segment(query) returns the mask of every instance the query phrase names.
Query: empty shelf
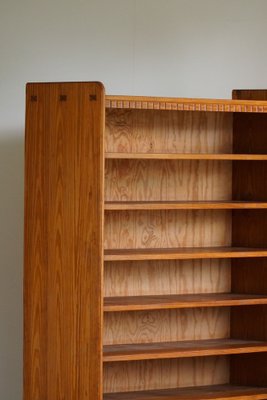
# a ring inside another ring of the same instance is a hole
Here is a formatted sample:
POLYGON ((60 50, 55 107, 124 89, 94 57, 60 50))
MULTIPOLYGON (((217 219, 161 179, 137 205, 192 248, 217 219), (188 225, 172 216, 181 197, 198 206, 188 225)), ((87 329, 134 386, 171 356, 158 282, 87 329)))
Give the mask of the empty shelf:
POLYGON ((267 256, 267 248, 246 248, 224 247, 191 248, 170 248, 164 249, 160 248, 146 249, 107 249, 104 253, 104 260, 107 261, 142 260, 160 260, 183 259, 199 259, 222 258, 230 258, 263 257, 267 256))
POLYGON ((184 341, 174 342, 153 343, 131 344, 109 345, 104 346, 103 360, 104 362, 127 361, 139 360, 160 359, 182 358, 189 357, 211 356, 220 355, 239 354, 248 353, 267 352, 267 342, 259 341, 254 341, 231 339, 209 339, 207 340, 184 341))
POLYGON ((104 400, 262 400, 267 398, 267 388, 232 385, 228 384, 221 385, 201 386, 181 388, 169 389, 151 390, 134 392, 114 393, 104 394, 104 400))
POLYGON ((147 310, 172 309, 183 308, 216 307, 267 304, 267 296, 244 294, 220 293, 213 293, 211 294, 199 294, 177 295, 132 296, 120 297, 106 297, 104 300, 104 311, 109 312, 132 311, 147 310))
POLYGON ((267 160, 267 154, 234 154, 200 153, 128 153, 108 152, 104 154, 106 159, 141 159, 176 160, 267 160))

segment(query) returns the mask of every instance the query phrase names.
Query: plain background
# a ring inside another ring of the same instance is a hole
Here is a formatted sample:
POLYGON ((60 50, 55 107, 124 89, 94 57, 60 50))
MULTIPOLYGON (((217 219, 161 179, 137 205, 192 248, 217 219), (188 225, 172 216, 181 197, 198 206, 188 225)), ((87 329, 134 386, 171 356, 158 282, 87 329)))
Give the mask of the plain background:
POLYGON ((232 88, 267 88, 267 0, 27 0, 0 0, 0 235, 0 397, 4 400, 22 400, 22 296, 23 244, 23 176, 24 100, 25 82, 32 81, 100 80, 104 83, 108 94, 152 95, 186 97, 230 97, 232 88))

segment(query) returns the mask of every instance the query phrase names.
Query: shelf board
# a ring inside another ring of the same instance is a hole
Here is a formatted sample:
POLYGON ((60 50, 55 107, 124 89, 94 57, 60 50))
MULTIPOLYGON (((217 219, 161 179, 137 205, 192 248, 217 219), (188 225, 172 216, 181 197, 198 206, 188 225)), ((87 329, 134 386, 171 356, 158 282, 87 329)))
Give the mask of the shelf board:
POLYGON ((104 207, 106 211, 135 210, 189 210, 214 209, 267 209, 267 202, 251 201, 106 201, 104 207))
POLYGON ((109 393, 104 394, 103 399, 106 400, 201 400, 263 400, 267 398, 267 388, 261 387, 239 386, 227 384, 221 385, 201 386, 167 389, 159 389, 133 392, 109 393))
POLYGON ((259 341, 253 341, 233 339, 210 339, 206 340, 184 341, 174 342, 131 344, 107 345, 104 346, 103 357, 103 362, 132 361, 142 360, 161 359, 184 358, 191 357, 212 356, 263 352, 267 352, 267 342, 259 341))
POLYGON ((163 248, 135 249, 108 249, 104 251, 104 261, 122 261, 153 260, 160 260, 183 259, 200 259, 223 258, 234 258, 267 257, 267 248, 253 248, 217 247, 193 248, 187 247, 189 248, 169 248, 161 249, 163 248))
POLYGON ((122 152, 124 153, 114 152, 105 152, 105 159, 128 159, 159 160, 267 160, 267 154, 222 154, 214 153, 216 154, 208 153, 130 153, 122 152))
POLYGON ((176 295, 158 295, 134 296, 106 297, 104 300, 104 312, 138 311, 145 310, 174 309, 183 308, 217 307, 250 305, 258 305, 267 304, 267 296, 259 295, 225 293, 213 293, 211 294, 198 294, 176 295))
POLYGON ((251 112, 258 113, 267 113, 267 101, 251 100, 240 100, 218 99, 182 98, 151 97, 137 96, 113 96, 109 95, 105 97, 105 104, 106 108, 138 109, 155 110, 166 110, 189 111, 202 111, 225 112, 243 112, 247 113, 251 112))

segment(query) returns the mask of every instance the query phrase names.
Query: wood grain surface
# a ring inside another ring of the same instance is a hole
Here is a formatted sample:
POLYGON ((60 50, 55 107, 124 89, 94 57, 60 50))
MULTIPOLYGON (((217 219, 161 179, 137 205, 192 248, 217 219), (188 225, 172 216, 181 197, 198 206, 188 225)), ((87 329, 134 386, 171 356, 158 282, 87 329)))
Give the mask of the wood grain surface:
POLYGON ((220 384, 224 384, 229 382, 229 356, 219 356, 215 357, 211 356, 209 357, 198 357, 192 358, 147 360, 126 362, 108 363, 104 363, 104 393, 121 392, 148 390, 155 390, 180 387, 220 384))
POLYGON ((261 100, 259 95, 256 101, 251 98, 248 100, 242 100, 236 97, 235 100, 223 99, 219 99, 179 98, 157 97, 133 96, 118 96, 110 95, 106 97, 106 108, 120 108, 131 109, 166 110, 189 111, 204 111, 227 112, 235 112, 239 113, 243 112, 247 113, 251 112, 256 113, 256 112, 263 113, 267 112, 267 103, 265 99, 261 100))
POLYGON ((232 166, 230 161, 210 161, 152 160, 106 160, 105 185, 105 201, 189 201, 232 200, 232 166))
POLYGON ((105 234, 104 249, 128 249, 133 248, 137 249, 154 248, 200 247, 208 247, 231 246, 231 212, 224 210, 192 210, 185 211, 181 210, 155 211, 148 211, 130 211, 110 212, 105 215, 105 234))
POLYGON ((167 260, 161 261, 157 260, 153 261, 131 261, 109 262, 105 262, 104 281, 104 292, 105 296, 121 296, 156 295, 204 293, 218 293, 229 292, 231 289, 231 260, 223 259, 207 259, 205 260, 167 260))
POLYGON ((209 356, 222 355, 267 352, 267 342, 265 341, 242 340, 234 339, 209 339, 207 340, 200 340, 158 343, 138 343, 130 344, 108 345, 104 346, 103 361, 108 362, 157 359, 209 356))
POLYGON ((117 153, 106 153, 105 156, 106 159, 114 159, 153 160, 210 160, 234 160, 245 161, 249 160, 256 161, 267 160, 267 155, 263 153, 264 154, 238 154, 230 153, 226 154, 210 153, 176 153, 174 154, 166 153, 117 153))
MULTIPOLYGON (((209 259, 197 260, 179 260, 131 261, 109 262, 105 262, 104 281, 104 296, 124 296, 155 295, 182 294, 217 293, 230 292, 231 288, 231 260, 227 259, 209 259)), ((249 265, 251 268, 251 259, 249 265)))
POLYGON ((165 260, 180 259, 178 260, 189 259, 191 260, 196 259, 227 258, 250 258, 267 257, 267 248, 259 247, 260 248, 238 247, 218 247, 198 248, 195 247, 191 248, 168 248, 160 249, 162 248, 138 249, 118 249, 106 250, 104 254, 104 260, 107 261, 152 260, 165 260))
POLYGON ((173 389, 165 390, 143 391, 136 393, 121 393, 107 394, 104 396, 104 400, 130 400, 134 398, 137 400, 205 400, 255 400, 266 399, 267 393, 267 388, 251 387, 232 385, 225 384, 227 385, 217 385, 194 387, 173 389))
MULTIPOLYGON (((233 162, 233 198, 237 200, 241 198, 245 200, 262 200, 267 198, 267 166, 266 162, 253 163, 249 161, 241 164, 233 162)), ((267 154, 267 142, 266 138, 267 116, 263 114, 259 117, 255 115, 243 115, 235 114, 233 122, 233 141, 234 151, 246 151, 255 152, 259 150, 267 154)), ((233 210, 233 226, 232 236, 234 245, 257 246, 263 247, 267 245, 267 214, 261 210, 243 210, 239 213, 233 210)), ((267 294, 267 258, 254 259, 252 264, 247 260, 232 260, 232 291, 242 290, 246 293, 267 294)), ((233 337, 249 339, 267 339, 267 308, 263 306, 257 306, 252 310, 247 307, 241 308, 238 313, 235 309, 231 311, 231 332, 233 337)), ((264 352, 253 357, 249 355, 241 357, 236 355, 231 361, 231 380, 239 384, 267 386, 267 356, 264 352)), ((234 92, 235 98, 246 99, 266 100, 267 90, 242 90, 234 92)))
POLYGON ((106 113, 105 149, 106 153, 163 153, 167 154, 182 153, 232 153, 232 113, 185 112, 150 110, 138 110, 108 109, 106 113))
POLYGON ((27 84, 26 145, 25 213, 24 325, 24 400, 60 399, 69 400, 102 399, 102 298, 98 295, 102 292, 103 232, 103 168, 104 90, 102 85, 97 83, 53 83, 49 84, 27 84), (97 101, 89 101, 92 97, 97 101))
POLYGON ((208 294, 172 295, 130 296, 108 297, 104 298, 104 312, 138 311, 147 310, 174 309, 198 308, 205 307, 222 307, 231 306, 254 305, 267 305, 267 296, 262 295, 244 294, 222 293, 210 293, 208 294))
POLYGON ((166 310, 111 313, 106 313, 104 317, 104 344, 110 344, 145 343, 178 341, 226 338, 230 336, 230 310, 227 308, 194 308, 183 310, 166 310))
POLYGON ((267 209, 267 202, 253 201, 112 201, 106 201, 104 207, 106 211, 139 210, 195 210, 212 209, 210 210, 219 209, 267 209))

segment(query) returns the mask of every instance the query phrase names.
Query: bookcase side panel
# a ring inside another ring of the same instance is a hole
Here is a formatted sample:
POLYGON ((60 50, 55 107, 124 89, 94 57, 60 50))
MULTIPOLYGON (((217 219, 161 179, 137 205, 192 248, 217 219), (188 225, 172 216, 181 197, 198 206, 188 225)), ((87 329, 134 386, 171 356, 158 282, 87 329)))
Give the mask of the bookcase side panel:
POLYGON ((27 84, 25 194, 25 248, 24 283, 24 400, 45 400, 49 399, 82 400, 94 399, 102 400, 102 327, 103 225, 103 169, 104 89, 100 83, 53 83, 49 84, 27 84))

